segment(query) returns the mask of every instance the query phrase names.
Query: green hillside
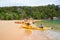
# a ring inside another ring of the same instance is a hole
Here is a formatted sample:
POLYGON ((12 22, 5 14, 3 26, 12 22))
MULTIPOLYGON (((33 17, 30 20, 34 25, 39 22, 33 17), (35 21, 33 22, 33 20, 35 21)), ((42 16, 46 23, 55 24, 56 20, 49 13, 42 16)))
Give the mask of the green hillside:
POLYGON ((34 7, 28 6, 19 6, 7 7, 0 7, 0 20, 17 20, 26 18, 30 18, 31 17, 35 19, 46 19, 50 18, 53 19, 53 17, 60 17, 60 7, 56 5, 52 4, 53 5, 40 6, 32 6, 34 7))

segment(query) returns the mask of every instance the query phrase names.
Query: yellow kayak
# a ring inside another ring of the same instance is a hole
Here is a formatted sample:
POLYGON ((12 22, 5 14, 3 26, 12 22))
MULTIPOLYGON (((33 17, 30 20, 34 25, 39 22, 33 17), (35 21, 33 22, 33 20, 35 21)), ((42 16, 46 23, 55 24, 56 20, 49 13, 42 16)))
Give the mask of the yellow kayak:
POLYGON ((47 27, 41 28, 37 27, 33 27, 29 25, 30 26, 25 25, 25 23, 23 22, 14 22, 18 24, 22 24, 21 27, 22 28, 33 30, 49 30, 52 29, 47 27))
POLYGON ((23 25, 21 27, 26 29, 37 30, 49 30, 52 29, 47 27, 41 28, 35 27, 23 25))

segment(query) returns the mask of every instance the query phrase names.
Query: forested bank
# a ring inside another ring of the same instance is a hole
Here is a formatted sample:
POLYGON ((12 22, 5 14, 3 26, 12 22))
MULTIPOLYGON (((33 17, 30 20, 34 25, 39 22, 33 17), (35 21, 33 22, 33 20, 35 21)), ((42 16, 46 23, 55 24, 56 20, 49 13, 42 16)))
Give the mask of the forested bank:
POLYGON ((7 7, 0 7, 0 20, 17 20, 26 18, 30 18, 31 17, 35 19, 46 19, 50 18, 53 19, 53 17, 60 17, 60 7, 57 5, 51 4, 53 5, 40 6, 32 6, 34 7, 28 6, 19 6, 7 7))

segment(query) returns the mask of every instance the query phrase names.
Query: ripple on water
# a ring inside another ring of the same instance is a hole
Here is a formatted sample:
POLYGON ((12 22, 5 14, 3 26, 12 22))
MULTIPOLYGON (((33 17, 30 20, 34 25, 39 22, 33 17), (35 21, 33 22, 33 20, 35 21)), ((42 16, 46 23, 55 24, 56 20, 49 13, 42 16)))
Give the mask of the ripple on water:
POLYGON ((47 34, 48 35, 54 40, 60 40, 60 32, 58 32, 51 30, 47 30, 45 31, 47 34))

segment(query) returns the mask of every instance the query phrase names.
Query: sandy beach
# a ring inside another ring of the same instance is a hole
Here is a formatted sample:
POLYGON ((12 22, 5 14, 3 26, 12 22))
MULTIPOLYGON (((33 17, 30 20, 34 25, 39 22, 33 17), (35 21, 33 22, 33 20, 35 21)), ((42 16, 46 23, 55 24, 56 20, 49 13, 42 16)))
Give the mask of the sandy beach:
POLYGON ((21 28, 20 29, 20 24, 15 24, 15 22, 14 24, 15 20, 9 21, 3 21, 5 20, 1 21, 0 19, 0 40, 52 40, 52 38, 48 35, 46 35, 48 34, 44 32, 46 31, 34 30, 28 30, 21 28))

